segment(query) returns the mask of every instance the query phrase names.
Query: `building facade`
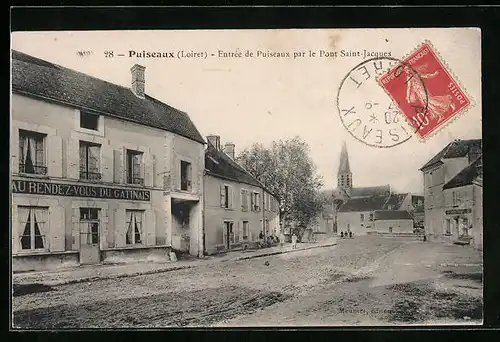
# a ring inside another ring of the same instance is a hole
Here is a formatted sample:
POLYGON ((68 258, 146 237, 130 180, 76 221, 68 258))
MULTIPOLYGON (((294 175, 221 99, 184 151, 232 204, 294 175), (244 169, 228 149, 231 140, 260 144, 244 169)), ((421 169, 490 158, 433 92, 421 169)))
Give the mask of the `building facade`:
MULTIPOLYGON (((452 242, 454 238, 448 225, 452 226, 453 222, 447 219, 446 210, 453 210, 447 209, 448 203, 453 203, 452 199, 446 198, 443 186, 450 181, 480 156, 482 151, 481 144, 481 139, 472 139, 470 140, 456 140, 450 143, 423 166, 420 170, 423 174, 424 182, 424 222, 425 232, 430 240, 452 242)), ((467 192, 463 194, 468 198, 472 194, 467 192)))
POLYGON ((401 194, 395 193, 387 195, 380 195, 352 197, 339 207, 337 218, 339 233, 352 231, 355 235, 364 235, 372 233, 391 233, 395 234, 402 233, 406 234, 414 232, 415 224, 413 214, 415 207, 411 204, 414 200, 412 194, 406 193, 401 194))
POLYGON ((259 240, 259 235, 262 231, 265 236, 278 235, 280 227, 279 222, 279 205, 277 200, 261 183, 235 162, 234 144, 226 143, 223 150, 219 136, 207 136, 208 146, 205 152, 205 187, 204 191, 205 197, 204 222, 205 249, 207 254, 211 254, 254 246, 259 240))
POLYGON ((466 242, 467 240, 478 249, 482 250, 483 243, 482 208, 482 157, 481 156, 459 173, 443 186, 445 202, 445 234, 453 241, 462 241, 466 242))
POLYGON ((202 219, 203 197, 204 141, 187 115, 145 94, 144 67, 136 65, 131 69, 132 83, 129 89, 14 51, 12 65, 12 118, 10 146, 12 187, 11 208, 12 263, 14 271, 48 269, 86 264, 156 258, 166 259, 171 249, 185 251, 198 256, 202 251, 202 219), (180 228, 174 223, 182 203, 187 224, 180 228))
POLYGON ((413 218, 407 210, 380 210, 374 212, 373 231, 380 234, 413 234, 414 226, 413 218))

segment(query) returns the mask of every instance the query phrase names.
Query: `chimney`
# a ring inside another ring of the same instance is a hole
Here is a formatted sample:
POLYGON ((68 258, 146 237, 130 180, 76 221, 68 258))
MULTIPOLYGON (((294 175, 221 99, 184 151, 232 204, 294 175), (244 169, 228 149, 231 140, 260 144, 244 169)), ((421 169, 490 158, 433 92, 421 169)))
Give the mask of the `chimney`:
POLYGON ((220 136, 214 135, 210 135, 206 137, 208 141, 216 150, 220 150, 220 136))
POLYGON ((226 143, 225 144, 224 151, 230 158, 234 160, 235 158, 235 144, 228 142, 226 143))
POLYGON ((138 97, 144 99, 145 95, 145 67, 138 64, 136 64, 130 69, 131 71, 132 79, 131 88, 134 94, 138 97))

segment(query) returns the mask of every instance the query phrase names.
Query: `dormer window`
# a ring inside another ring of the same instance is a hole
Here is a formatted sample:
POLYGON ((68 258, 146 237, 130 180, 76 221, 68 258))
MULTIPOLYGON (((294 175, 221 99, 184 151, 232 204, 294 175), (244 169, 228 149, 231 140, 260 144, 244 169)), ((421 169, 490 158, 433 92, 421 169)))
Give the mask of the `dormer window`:
POLYGON ((96 115, 85 112, 81 111, 83 112, 80 112, 80 127, 83 128, 98 131, 99 129, 99 115, 96 115))

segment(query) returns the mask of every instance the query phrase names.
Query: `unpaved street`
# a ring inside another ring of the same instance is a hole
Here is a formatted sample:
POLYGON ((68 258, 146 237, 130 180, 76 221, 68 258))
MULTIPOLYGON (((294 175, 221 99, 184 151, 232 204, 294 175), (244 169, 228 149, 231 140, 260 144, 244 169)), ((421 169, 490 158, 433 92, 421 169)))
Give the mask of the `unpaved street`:
POLYGON ((482 316, 482 272, 480 255, 469 247, 446 246, 399 238, 357 237, 353 239, 339 239, 338 246, 300 251, 262 258, 205 265, 190 269, 147 275, 56 286, 49 291, 13 297, 14 326, 40 329, 92 327, 155 327, 178 326, 334 325, 353 324, 389 324, 449 321, 463 323, 480 321, 482 316), (444 266, 450 263, 465 265, 444 266))

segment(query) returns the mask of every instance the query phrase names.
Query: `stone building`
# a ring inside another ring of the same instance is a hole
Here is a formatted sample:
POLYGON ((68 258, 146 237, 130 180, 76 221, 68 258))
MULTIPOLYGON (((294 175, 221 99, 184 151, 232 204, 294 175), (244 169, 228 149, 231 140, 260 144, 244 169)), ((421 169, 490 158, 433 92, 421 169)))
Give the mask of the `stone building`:
POLYGON ((259 234, 261 230, 266 236, 279 234, 279 207, 278 200, 264 187, 262 183, 249 173, 235 161, 235 144, 227 143, 222 148, 219 135, 207 136, 208 146, 205 152, 205 174, 204 179, 205 187, 204 191, 205 197, 204 222, 205 250, 207 254, 213 254, 219 252, 239 249, 254 246, 259 240, 259 234))
POLYGON ((157 258, 168 258, 168 252, 172 249, 196 255, 202 255, 202 231, 204 140, 187 114, 168 105, 146 94, 145 68, 139 65, 131 67, 131 87, 123 87, 13 50, 12 59, 11 137, 10 141, 12 193, 11 204, 12 267, 14 271, 57 268, 75 265, 157 258))
MULTIPOLYGON (((318 219, 319 223, 318 225, 319 231, 326 232, 335 232, 339 235, 341 231, 346 231, 350 230, 361 234, 365 234, 373 227, 372 223, 375 211, 387 210, 401 210, 409 213, 412 218, 411 230, 407 222, 405 224, 405 232, 409 230, 413 231, 414 220, 419 220, 423 211, 423 197, 407 193, 398 194, 393 192, 389 184, 380 186, 362 187, 354 187, 353 174, 350 168, 349 159, 346 143, 344 142, 340 153, 339 168, 337 174, 337 187, 332 190, 323 191, 323 196, 325 200, 323 211, 318 219)), ((401 213, 401 215, 406 220, 407 214, 401 213)))
MULTIPOLYGON (((477 178, 483 178, 479 173, 481 163, 478 159, 482 153, 481 139, 470 139, 468 140, 456 140, 451 142, 420 168, 424 178, 424 196, 425 214, 424 221, 425 231, 430 240, 451 242, 466 231, 459 229, 457 233, 457 225, 468 227, 474 220, 471 215, 474 210, 482 210, 481 201, 475 200, 478 192, 482 192, 482 186, 467 184, 472 176, 471 183, 477 178), (464 184, 462 178, 468 179, 464 184), (459 206, 459 210, 452 206, 459 206)), ((476 222, 480 220, 482 229, 482 218, 476 222)))
POLYGON ((445 234, 450 237, 453 241, 461 241, 466 242, 470 241, 476 248, 482 250, 483 245, 482 202, 482 157, 479 157, 468 166, 461 171, 443 186, 445 205, 445 234))

